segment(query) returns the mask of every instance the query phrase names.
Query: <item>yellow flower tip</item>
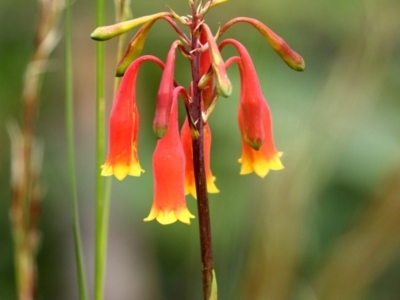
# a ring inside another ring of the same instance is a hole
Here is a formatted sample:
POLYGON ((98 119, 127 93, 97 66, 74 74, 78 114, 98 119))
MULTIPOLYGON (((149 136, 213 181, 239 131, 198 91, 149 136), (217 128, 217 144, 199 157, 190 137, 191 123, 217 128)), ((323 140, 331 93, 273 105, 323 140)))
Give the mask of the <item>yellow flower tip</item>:
POLYGON ((113 175, 112 167, 110 165, 106 164, 102 165, 101 166, 101 170, 102 168, 101 175, 102 176, 109 176, 113 175))
POLYGON ((270 169, 268 168, 264 168, 256 167, 255 166, 254 171, 256 174, 257 175, 262 178, 263 178, 268 174, 270 169))
POLYGON ((241 165, 240 175, 245 175, 249 174, 253 172, 253 165, 252 167, 251 161, 244 159, 242 157, 238 159, 238 161, 241 165))
POLYGON ((281 162, 279 158, 279 153, 278 153, 268 160, 264 161, 260 161, 253 163, 253 169, 256 174, 262 178, 263 178, 268 174, 270 170, 282 170, 284 167, 281 162))
POLYGON ((165 225, 171 224, 177 221, 177 218, 174 212, 172 211, 167 212, 161 211, 160 211, 157 216, 156 219, 160 224, 165 225))
POLYGON ((197 200, 197 194, 196 189, 192 189, 187 193, 185 195, 191 194, 189 195, 192 195, 193 198, 197 200))
POLYGON ((271 170, 281 170, 285 168, 280 160, 280 156, 282 155, 277 155, 270 159, 269 161, 269 166, 271 170))
POLYGON ((220 192, 218 188, 216 186, 214 182, 217 179, 214 176, 208 180, 207 183, 207 192, 210 193, 218 193, 220 192))
POLYGON ((148 217, 143 220, 146 222, 151 221, 155 219, 161 224, 164 225, 168 225, 173 223, 177 221, 178 220, 184 223, 189 224, 190 224, 190 218, 194 218, 194 216, 190 213, 186 207, 182 208, 177 211, 165 211, 157 209, 153 207, 152 207, 151 211, 148 217))
POLYGON ((260 159, 250 160, 245 157, 243 160, 243 157, 239 158, 238 162, 242 164, 241 166, 240 175, 246 175, 255 172, 259 177, 264 178, 268 174, 270 170, 280 170, 285 169, 280 159, 283 154, 282 152, 278 152, 271 157, 267 159, 260 159))
POLYGON ((159 211, 155 209, 153 205, 151 209, 151 210, 148 216, 149 217, 144 218, 145 223, 146 222, 154 220, 157 216, 158 212, 159 211))
POLYGON ((197 198, 196 189, 194 180, 191 180, 187 178, 185 178, 185 195, 191 194, 196 200, 197 198))
MULTIPOLYGON (((207 180, 207 192, 210 193, 218 193, 220 192, 218 188, 216 186, 214 182, 215 181, 215 177, 211 178, 213 179, 207 180)), ((191 194, 193 197, 193 198, 197 199, 197 194, 195 185, 194 183, 192 184, 185 184, 185 195, 191 194)))
POLYGON ((112 167, 114 176, 119 180, 122 181, 130 172, 130 167, 126 165, 122 164, 117 164, 112 167))
POLYGON ((120 164, 110 165, 106 163, 107 164, 105 164, 101 166, 102 170, 101 172, 101 176, 109 176, 114 175, 118 180, 122 181, 127 175, 139 177, 141 174, 145 172, 141 167, 139 163, 133 164, 129 166, 124 164, 120 164))
POLYGON ((129 168, 129 175, 139 177, 141 176, 142 175, 140 174, 145 172, 141 167, 139 163, 135 164, 132 164, 129 168))
POLYGON ((247 169, 242 167, 239 174, 242 175, 247 175, 253 172, 253 169, 247 169))
POLYGON ((190 220, 191 218, 195 218, 195 216, 190 213, 189 210, 185 207, 184 207, 179 210, 180 211, 175 212, 175 214, 179 221, 180 221, 189 225, 190 224, 190 220))

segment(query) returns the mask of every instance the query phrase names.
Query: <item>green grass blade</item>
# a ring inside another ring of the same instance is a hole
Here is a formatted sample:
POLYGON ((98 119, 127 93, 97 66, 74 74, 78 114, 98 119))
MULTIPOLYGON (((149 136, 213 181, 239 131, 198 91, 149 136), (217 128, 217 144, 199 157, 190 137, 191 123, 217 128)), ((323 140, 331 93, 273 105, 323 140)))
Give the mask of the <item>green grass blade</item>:
POLYGON ((79 215, 75 168, 74 137, 74 112, 73 95, 72 72, 72 53, 71 49, 72 45, 71 30, 71 4, 69 0, 66 4, 65 17, 65 87, 66 109, 66 123, 67 137, 68 159, 68 165, 70 182, 71 196, 73 215, 73 227, 75 251, 77 272, 78 276, 79 294, 81 300, 88 300, 84 260, 82 248, 79 219, 79 215))
MULTIPOLYGON (((96 164, 95 168, 96 186, 96 209, 95 250, 95 300, 104 300, 104 286, 106 259, 107 247, 108 219, 109 203, 105 198, 104 184, 105 180, 100 176, 100 167, 105 156, 105 131, 104 127, 105 121, 104 77, 104 44, 99 41, 96 45, 96 131, 96 164)), ((104 0, 96 0, 96 21, 97 27, 102 26, 104 22, 104 0)))

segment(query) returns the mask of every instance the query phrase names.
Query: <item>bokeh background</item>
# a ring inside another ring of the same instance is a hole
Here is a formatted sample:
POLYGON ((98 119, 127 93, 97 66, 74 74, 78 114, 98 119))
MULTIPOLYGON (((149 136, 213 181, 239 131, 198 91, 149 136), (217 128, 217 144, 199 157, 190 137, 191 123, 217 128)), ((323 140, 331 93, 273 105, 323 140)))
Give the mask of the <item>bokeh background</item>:
MULTIPOLYGON (((347 0, 327 1, 232 0, 210 12, 206 19, 213 30, 235 16, 247 16, 259 19, 284 38, 306 60, 306 72, 296 73, 283 63, 257 31, 247 24, 236 24, 224 36, 238 39, 247 47, 254 60, 263 90, 273 113, 275 142, 279 150, 284 152, 282 159, 285 169, 278 172, 272 171, 264 180, 253 175, 239 176, 240 139, 236 118, 239 88, 238 69, 231 68, 229 75, 234 85, 233 96, 220 100, 210 120, 213 136, 212 167, 220 193, 210 196, 215 265, 220 299, 299 299, 303 300, 382 299, 400 299, 400 1, 347 0)), ((164 227, 155 222, 144 223, 152 202, 152 184, 151 157, 156 141, 151 128, 160 71, 150 63, 141 68, 137 86, 141 119, 139 157, 146 174, 139 178, 128 178, 119 183, 113 178, 106 287, 106 299, 202 299, 197 219, 189 226, 178 223, 164 227)), ((42 238, 38 255, 38 299, 78 299, 74 261, 71 208, 67 171, 63 63, 63 39, 60 26, 60 44, 51 56, 41 89, 37 136, 44 145, 43 170, 41 180, 45 193, 40 224, 42 238)), ((6 1, 0 3, 0 300, 15 299, 12 237, 9 219, 10 197, 10 141, 6 128, 7 123, 20 120, 24 71, 32 54, 36 14, 36 1, 6 1)), ((95 42, 88 37, 95 27, 95 1, 76 1, 73 5, 73 60, 78 191, 89 286, 93 286, 94 203, 95 145, 95 42)), ((154 25, 143 51, 164 59, 171 43, 175 38, 173 30, 161 21, 154 25)), ((187 0, 149 1, 132 0, 131 8, 135 17, 166 10, 166 3, 180 14, 188 13, 187 0)), ((116 39, 106 42, 107 116, 111 105, 116 46, 116 39)), ((190 80, 187 60, 177 57, 176 79, 187 86, 190 80)), ((106 18, 108 25, 114 21, 113 1, 106 1, 106 18)), ((190 211, 197 216, 195 199, 186 197, 190 211)), ((235 53, 228 48, 222 54, 226 58, 235 53)))

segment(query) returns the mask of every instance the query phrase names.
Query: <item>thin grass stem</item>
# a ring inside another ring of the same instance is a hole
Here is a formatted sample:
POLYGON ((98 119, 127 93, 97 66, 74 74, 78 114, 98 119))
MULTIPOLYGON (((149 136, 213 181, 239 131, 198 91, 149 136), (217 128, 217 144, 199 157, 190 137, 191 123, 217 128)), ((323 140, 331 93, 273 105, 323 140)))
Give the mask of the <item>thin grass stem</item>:
POLYGON ((65 12, 65 25, 64 29, 65 39, 65 88, 66 110, 66 122, 67 140, 69 177, 70 183, 73 220, 73 228, 75 252, 77 272, 78 277, 79 295, 81 300, 88 300, 87 291, 86 276, 85 267, 80 229, 79 214, 75 166, 74 135, 74 111, 73 94, 72 71, 72 55, 71 18, 72 10, 70 1, 67 0, 65 12))
MULTIPOLYGON (((104 299, 104 291, 105 273, 107 246, 108 224, 109 202, 105 198, 105 190, 104 185, 105 181, 100 174, 100 167, 105 155, 105 127, 104 129, 105 111, 104 84, 104 43, 96 43, 96 128, 96 157, 95 174, 96 182, 95 186, 96 192, 95 196, 96 200, 95 251, 95 299, 100 300, 104 299)), ((104 0, 96 0, 96 23, 98 27, 103 25, 104 21, 104 0)))

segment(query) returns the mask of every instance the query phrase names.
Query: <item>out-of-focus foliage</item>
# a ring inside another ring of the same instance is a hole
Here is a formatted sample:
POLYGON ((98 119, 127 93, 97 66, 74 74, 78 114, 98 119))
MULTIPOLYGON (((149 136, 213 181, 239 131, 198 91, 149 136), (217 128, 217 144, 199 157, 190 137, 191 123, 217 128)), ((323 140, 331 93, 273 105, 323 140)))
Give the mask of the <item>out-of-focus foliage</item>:
MULTIPOLYGON (((240 40, 249 50, 254 60, 264 92, 273 113, 275 141, 279 150, 284 152, 282 160, 286 170, 271 173, 261 181, 256 175, 239 176, 240 141, 236 118, 239 88, 237 69, 229 70, 234 89, 230 98, 220 100, 210 120, 213 135, 212 166, 220 194, 210 196, 215 263, 221 299, 397 299, 399 294, 400 266, 400 131, 400 22, 398 16, 400 4, 397 0, 297 1, 232 0, 210 12, 208 20, 213 30, 233 17, 242 15, 259 19, 284 38, 306 60, 306 72, 294 73, 279 59, 257 32, 245 24, 236 24, 225 35, 240 40)), ((198 229, 195 221, 189 226, 178 224, 167 226, 141 221, 149 212, 152 199, 151 155, 156 142, 151 127, 160 72, 155 66, 145 64, 139 75, 138 105, 141 113, 139 156, 146 173, 140 178, 128 178, 122 182, 113 182, 109 255, 107 279, 107 299, 201 299, 198 229)), ((42 182, 46 191, 41 218, 42 241, 38 264, 39 279, 38 296, 43 299, 77 299, 69 194, 68 190, 64 120, 63 55, 62 42, 53 55, 43 82, 37 134, 45 146, 42 182)), ((0 299, 15 298, 12 245, 9 221, 10 144, 4 124, 20 117, 22 78, 33 47, 35 1, 0 1, 0 142, 0 246, 0 299)), ((92 268, 94 191, 95 42, 88 37, 95 27, 94 2, 76 1, 74 5, 73 52, 76 116, 77 168, 85 250, 88 266, 92 268)), ((161 22, 154 25, 143 50, 164 59, 171 42, 175 39, 173 31, 161 22)), ((187 0, 150 1, 132 0, 133 15, 140 16, 164 10, 167 3, 180 14, 187 14, 187 0)), ((107 43, 107 102, 111 107, 116 41, 107 43)), ((178 57, 176 75, 179 82, 188 85, 189 63, 178 57)), ((113 2, 107 1, 107 22, 113 23, 113 2)), ((189 209, 196 215, 195 200, 187 197, 189 209)), ((225 58, 235 52, 227 48, 223 53, 225 58)))

